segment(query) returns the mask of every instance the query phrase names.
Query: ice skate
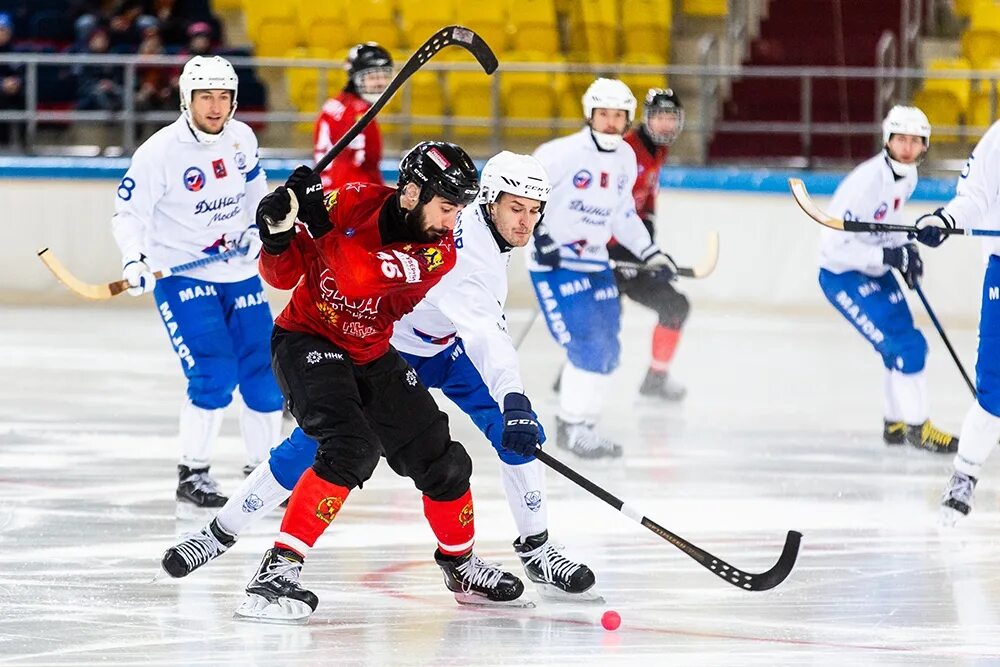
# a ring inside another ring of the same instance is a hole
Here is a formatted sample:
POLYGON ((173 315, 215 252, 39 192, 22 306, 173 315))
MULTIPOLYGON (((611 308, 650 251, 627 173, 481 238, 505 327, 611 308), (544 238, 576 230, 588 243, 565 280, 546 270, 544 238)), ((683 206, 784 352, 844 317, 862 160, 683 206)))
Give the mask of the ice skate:
POLYGON ((884 419, 883 439, 884 443, 891 446, 906 444, 906 434, 907 426, 902 422, 891 422, 884 419))
POLYGON ((300 586, 299 578, 304 561, 295 551, 274 547, 265 552, 258 571, 246 588, 247 598, 235 611, 234 618, 271 623, 305 624, 318 605, 318 596, 300 586))
POLYGON ((463 556, 449 557, 436 550, 434 556, 443 574, 446 587, 453 592, 457 603, 473 605, 496 605, 520 607, 534 607, 532 602, 520 599, 524 589, 523 583, 514 575, 501 569, 498 564, 487 564, 471 551, 463 556))
POLYGON ((559 448, 565 449, 584 459, 617 458, 622 457, 622 450, 621 446, 597 435, 593 424, 566 422, 557 416, 557 434, 556 443, 559 448))
POLYGON ((547 530, 536 535, 530 536, 522 542, 520 538, 514 541, 513 546, 519 557, 529 580, 534 583, 539 594, 544 600, 553 601, 604 603, 604 599, 592 590, 595 583, 595 575, 586 565, 569 560, 549 541, 547 530))
POLYGON ((215 518, 199 532, 186 534, 181 542, 167 549, 162 558, 161 565, 164 571, 173 578, 181 578, 186 576, 203 565, 217 557, 233 546, 237 537, 226 532, 219 525, 215 518))
POLYGON ((176 493, 177 506, 175 515, 180 519, 206 519, 210 517, 228 501, 227 497, 220 494, 217 483, 209 474, 209 468, 190 468, 182 464, 178 468, 179 481, 176 493))
POLYGON ((687 389, 668 374, 669 373, 649 369, 639 390, 641 396, 648 398, 672 402, 677 402, 685 399, 687 389))
POLYGON ((974 477, 955 471, 949 481, 942 495, 940 513, 940 525, 953 528, 959 520, 964 518, 971 512, 973 493, 978 480, 974 477))
POLYGON ((918 448, 941 454, 953 453, 957 452, 959 441, 958 437, 945 433, 933 425, 928 418, 923 424, 915 425, 907 425, 905 439, 906 443, 918 448))

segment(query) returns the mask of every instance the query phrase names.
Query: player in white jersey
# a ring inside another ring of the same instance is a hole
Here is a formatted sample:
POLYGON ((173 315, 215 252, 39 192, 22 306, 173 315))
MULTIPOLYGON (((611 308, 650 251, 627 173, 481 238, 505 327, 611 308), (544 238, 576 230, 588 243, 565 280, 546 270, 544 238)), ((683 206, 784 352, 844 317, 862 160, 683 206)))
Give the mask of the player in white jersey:
MULTIPOLYGON (((901 232, 853 233, 824 229, 821 241, 819 283, 828 300, 879 353, 885 368, 883 383, 884 442, 888 445, 907 444, 938 453, 955 452, 959 443, 954 437, 937 429, 929 420, 925 365, 928 348, 925 338, 915 326, 905 298, 891 270, 897 268, 911 290, 922 277, 923 265, 915 245, 901 232)), ((899 224, 903 206, 913 193, 917 182, 917 166, 929 147, 931 128, 924 113, 915 107, 894 106, 883 121, 883 150, 851 171, 835 191, 829 209, 832 215, 848 220, 871 220, 887 224, 899 224)))
POLYGON ((615 277, 609 266, 607 245, 611 237, 652 269, 666 269, 676 273, 676 267, 654 243, 636 212, 632 193, 638 172, 635 152, 622 138, 635 116, 636 101, 628 87, 621 81, 601 78, 592 83, 582 98, 587 125, 577 133, 542 144, 534 153, 549 174, 553 187, 544 223, 536 228, 528 265, 540 307, 553 338, 566 349, 568 361, 563 367, 559 382, 560 405, 557 417, 557 445, 585 458, 619 457, 622 447, 597 435, 595 427, 607 389, 607 380, 620 361, 620 308, 615 277))
MULTIPOLYGON (((391 343, 416 371, 420 380, 427 386, 437 388, 463 410, 484 433, 499 455, 505 493, 520 535, 513 545, 529 577, 545 597, 593 600, 594 575, 587 566, 567 559, 549 542, 544 467, 533 455, 536 444, 545 440, 524 391, 516 351, 507 332, 504 311, 508 290, 507 270, 512 248, 526 246, 549 198, 549 181, 538 160, 504 151, 491 159, 483 169, 478 206, 464 209, 454 233, 458 251, 456 265, 413 310, 396 323, 391 343), (515 429, 523 429, 518 438, 512 438, 515 429)), ((184 576, 228 548, 249 523, 280 504, 315 458, 317 444, 298 428, 272 452, 268 465, 261 465, 207 527, 164 553, 163 567, 171 576, 184 576)))
MULTIPOLYGON (((982 467, 1000 439, 1000 237, 984 237, 983 252, 986 265, 982 291, 976 371, 976 397, 963 422, 958 450, 953 462, 954 472, 946 487, 941 500, 941 519, 944 524, 952 525, 971 511, 974 492, 982 467)), ((943 227, 973 228, 1000 230, 1000 122, 996 122, 989 129, 971 153, 958 181, 956 196, 945 206, 917 220, 918 241, 933 247, 940 245, 947 236, 939 231, 943 227)))
POLYGON ((266 177, 259 163, 257 139, 250 127, 232 117, 237 107, 238 78, 231 64, 221 57, 196 56, 187 62, 179 79, 181 115, 174 123, 158 131, 136 150, 129 169, 117 188, 112 231, 123 256, 123 274, 134 297, 152 291, 163 323, 188 381, 187 398, 181 410, 179 482, 176 495, 178 516, 199 515, 201 508, 219 508, 226 502, 209 473, 211 448, 221 426, 224 411, 238 385, 244 405, 239 421, 247 451, 247 473, 263 460, 280 433, 282 396, 270 369, 270 336, 273 322, 256 266, 261 244, 253 213, 267 190, 266 177), (152 271, 243 247, 247 255, 211 264, 157 281, 152 271))

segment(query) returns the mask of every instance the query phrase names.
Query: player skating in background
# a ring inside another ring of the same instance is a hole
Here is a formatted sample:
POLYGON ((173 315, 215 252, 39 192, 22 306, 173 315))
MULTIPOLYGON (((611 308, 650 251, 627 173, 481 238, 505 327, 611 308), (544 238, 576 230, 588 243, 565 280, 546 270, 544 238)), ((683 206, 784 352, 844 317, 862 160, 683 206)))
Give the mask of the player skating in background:
MULTIPOLYGON (((884 441, 888 445, 907 444, 938 453, 955 452, 958 446, 958 439, 938 429, 930 422, 925 371, 928 347, 925 338, 915 326, 907 302, 891 270, 897 269, 911 289, 921 278, 924 267, 916 246, 902 232, 853 233, 822 229, 819 283, 828 300, 878 352, 885 367, 883 386, 884 441)), ((924 112, 914 107, 894 106, 883 121, 883 150, 854 169, 836 189, 829 207, 829 214, 847 220, 870 220, 895 225, 917 184, 917 167, 929 147, 931 129, 924 112)))
MULTIPOLYGON (((454 227, 458 213, 478 195, 478 175, 468 155, 456 145, 439 142, 421 142, 400 163, 399 189, 369 184, 349 184, 324 196, 320 179, 307 167, 299 167, 284 186, 263 199, 257 213, 265 248, 260 261, 262 276, 274 287, 293 290, 290 302, 277 319, 272 338, 272 366, 297 422, 318 444, 315 460, 296 483, 273 548, 266 551, 257 574, 247 586, 248 599, 237 611, 238 616, 268 620, 304 620, 317 608, 318 598, 298 583, 305 556, 340 511, 350 492, 370 478, 382 455, 397 474, 410 477, 423 495, 423 511, 439 544, 434 556, 444 574, 446 585, 460 601, 475 603, 509 603, 520 596, 524 587, 518 578, 482 561, 473 553, 474 531, 473 505, 469 482, 472 464, 462 445, 451 439, 446 418, 408 363, 388 344, 394 322, 410 310, 455 265, 454 227), (309 230, 297 233, 296 216, 309 230)), ((538 425, 518 410, 517 432, 537 442, 538 425)))
POLYGON ((534 153, 548 173, 553 187, 544 223, 537 226, 528 264, 539 304, 553 338, 566 350, 568 358, 560 377, 557 445, 585 458, 619 457, 622 447, 598 435, 595 428, 608 387, 608 378, 619 362, 620 311, 614 273, 609 267, 607 244, 612 236, 649 268, 677 273, 672 261, 656 247, 636 213, 632 193, 637 171, 635 152, 622 139, 634 117, 637 102, 627 86, 619 80, 599 78, 589 86, 582 100, 587 126, 575 134, 542 144, 534 153))
MULTIPOLYGON (((1000 239, 987 237, 982 240, 986 266, 982 289, 976 373, 976 398, 963 421, 957 453, 953 460, 954 472, 945 489, 941 501, 941 519, 944 524, 952 525, 971 512, 974 492, 982 467, 1000 439, 1000 239)), ((917 220, 918 240, 932 247, 940 245, 947 236, 938 231, 940 227, 1000 229, 1000 121, 993 124, 971 153, 958 181, 956 196, 946 206, 917 220)))
POLYGON ((178 516, 202 515, 201 508, 220 508, 226 501, 209 473, 211 449, 237 385, 244 403, 239 422, 247 451, 247 473, 263 460, 280 433, 282 397, 271 371, 269 338, 273 322, 256 266, 262 242, 252 216, 268 187, 259 162, 256 136, 248 126, 232 117, 237 107, 238 80, 232 65, 223 58, 196 56, 186 63, 179 81, 182 115, 173 123, 157 132, 136 150, 128 171, 118 186, 112 225, 114 236, 123 256, 123 274, 134 296, 152 291, 162 319, 187 379, 187 400, 181 410, 179 482, 176 494, 178 516), (247 248, 246 257, 220 262, 157 281, 152 271, 237 248, 247 248))
MULTIPOLYGON (((353 47, 349 52, 347 60, 348 82, 337 96, 326 101, 314 126, 314 159, 317 163, 371 106, 386 88, 392 77, 393 61, 388 51, 376 43, 368 42, 353 47)), ((382 154, 382 141, 377 119, 373 119, 330 164, 320 175, 326 191, 351 182, 368 182, 383 185, 380 165, 382 154)))
MULTIPOLYGON (((507 297, 509 250, 526 245, 549 197, 549 180, 537 159, 504 151, 487 162, 482 172, 478 206, 464 208, 455 231, 457 257, 455 266, 414 309, 395 324, 391 343, 411 365, 426 386, 439 388, 482 429, 500 457, 504 489, 520 537, 513 543, 527 574, 544 597, 592 600, 597 598, 588 592, 596 581, 590 568, 563 557, 548 539, 547 502, 543 465, 532 455, 536 443, 529 430, 519 453, 509 451, 510 427, 505 429, 504 416, 513 416, 512 409, 522 411, 527 419, 535 420, 521 380, 517 355, 506 328, 503 306, 507 297)), ((315 458, 316 442, 297 428, 287 440, 272 451, 270 461, 254 472, 209 525, 165 552, 163 567, 172 576, 184 576, 224 552, 250 523, 271 511, 283 499, 315 458)))
MULTIPOLYGON (((690 306, 687 297, 676 290, 672 282, 675 276, 667 267, 657 272, 637 271, 633 269, 615 269, 615 276, 619 292, 657 313, 658 321, 652 333, 652 360, 639 390, 641 395, 677 402, 685 397, 686 389, 668 373, 681 335, 681 329, 689 314, 690 306)), ((637 178, 632 192, 637 212, 644 224, 651 238, 655 240, 656 208, 661 169, 668 155, 668 148, 683 130, 684 114, 680 99, 672 89, 653 89, 649 90, 644 101, 643 122, 625 134, 625 140, 634 150, 637 160, 637 178)), ((639 259, 613 239, 609 247, 609 257, 614 260, 635 263, 639 259)))

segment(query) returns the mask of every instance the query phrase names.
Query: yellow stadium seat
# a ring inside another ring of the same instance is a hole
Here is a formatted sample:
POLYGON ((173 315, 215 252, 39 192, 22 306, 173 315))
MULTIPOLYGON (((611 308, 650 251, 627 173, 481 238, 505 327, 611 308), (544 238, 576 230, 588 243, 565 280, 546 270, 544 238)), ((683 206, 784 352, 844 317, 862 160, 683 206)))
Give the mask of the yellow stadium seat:
POLYGON ((214 12, 227 11, 235 11, 242 10, 242 4, 241 0, 212 0, 212 7, 214 12))
MULTIPOLYGON (((290 67, 285 69, 285 77, 289 98, 296 110, 302 112, 311 112, 317 114, 325 100, 338 94, 346 83, 347 77, 346 72, 339 67, 327 71, 325 90, 320 89, 320 70, 311 68, 296 68, 290 67)), ((302 59, 316 59, 341 63, 346 56, 346 51, 331 59, 330 53, 327 49, 315 48, 298 48, 285 53, 283 57, 302 59)), ((296 130, 308 134, 312 133, 314 122, 296 123, 296 130)))
POLYGON ((622 56, 638 55, 663 57, 665 63, 670 53, 670 31, 672 23, 672 3, 668 0, 628 0, 622 4, 622 56))
POLYGON ((455 6, 451 0, 435 0, 431 2, 424 0, 398 0, 402 30, 403 34, 408 36, 409 46, 412 50, 425 42, 428 38, 444 26, 455 24, 455 6))
POLYGON ((459 14, 460 23, 476 31, 497 54, 501 54, 509 49, 508 43, 510 34, 509 30, 508 7, 505 2, 470 2, 463 5, 459 14))
MULTIPOLYGON (((971 82, 967 79, 937 79, 928 77, 924 82, 923 90, 948 91, 954 96, 960 110, 964 111, 968 105, 971 92, 971 82)), ((955 59, 932 59, 928 64, 928 71, 954 71, 961 72, 970 70, 970 62, 962 57, 955 59)))
POLYGON ((517 15, 511 17, 511 34, 510 45, 513 50, 535 50, 550 54, 554 58, 558 57, 560 52, 559 33, 556 21, 556 13, 554 0, 518 0, 516 5, 517 15))
MULTIPOLYGON (((448 72, 447 77, 447 86, 452 116, 483 121, 491 121, 493 114, 493 94, 494 78, 485 76, 480 72, 448 72)), ((493 135, 493 129, 490 124, 479 127, 455 127, 453 131, 456 138, 482 137, 493 135)))
POLYGON ((972 8, 974 4, 975 0, 954 0, 953 5, 954 12, 958 15, 964 17, 970 17, 972 13, 972 8))
MULTIPOLYGON (((642 100, 649 89, 668 87, 666 75, 638 73, 636 74, 623 74, 619 77, 629 86, 637 100, 642 100)), ((633 54, 622 59, 622 65, 666 66, 665 60, 648 54, 633 54)))
MULTIPOLYGON (((447 110, 445 83, 443 73, 432 71, 417 71, 396 95, 398 106, 393 113, 404 113, 406 94, 410 97, 409 116, 444 116, 447 110)), ((443 124, 431 122, 412 123, 411 132, 415 135, 414 141, 426 139, 442 138, 444 130, 443 124)), ((395 129, 402 126, 391 125, 395 129)), ((404 119, 403 126, 408 123, 404 119)))
MULTIPOLYGON (((559 117, 560 98, 565 87, 565 75, 542 72, 503 72, 500 81, 502 110, 504 119, 529 120, 534 121, 530 127, 504 127, 504 135, 510 137, 547 137, 552 135, 552 120, 559 117)), ((528 55, 520 56, 516 54, 509 54, 510 62, 525 61, 534 56, 528 55)))
POLYGON ((970 28, 974 30, 1000 30, 1000 4, 994 0, 975 0, 971 3, 970 20, 970 28))
POLYGON ((961 139, 958 135, 939 130, 938 127, 960 126, 962 122, 962 112, 958 101, 953 92, 946 90, 921 90, 914 95, 913 104, 925 112, 933 129, 932 141, 939 143, 956 143, 961 139))
POLYGON ((576 29, 583 29, 588 58, 591 62, 608 63, 616 62, 618 54, 618 28, 619 20, 616 14, 616 3, 611 3, 606 0, 580 0, 579 7, 580 26, 576 29))
POLYGON ((1000 117, 1000 87, 996 91, 997 101, 996 111, 991 113, 991 95, 988 89, 980 91, 974 92, 970 100, 967 113, 967 125, 971 127, 975 127, 981 130, 977 135, 982 133, 994 122, 1000 117))
POLYGON ((279 57, 291 49, 299 45, 300 41, 298 31, 298 23, 293 19, 269 18, 258 24, 254 44, 255 55, 262 57, 279 57))
POLYGON ((297 34, 297 25, 294 8, 291 4, 264 2, 246 2, 243 6, 243 13, 248 37, 256 44, 260 41, 259 33, 261 25, 265 22, 274 24, 291 23, 294 27, 292 32, 297 34))
POLYGON ((1000 56, 1000 29, 971 29, 965 31, 961 37, 961 43, 962 55, 970 62, 972 69, 983 69, 987 67, 990 61, 1000 56))
MULTIPOLYGON (((396 19, 396 11, 394 3, 390 0, 356 0, 350 4, 349 9, 346 13, 352 39, 352 43, 372 41, 376 42, 388 49, 397 49, 403 46, 402 37, 396 19)), ((313 0, 317 2, 328 2, 331 0, 313 0)))
POLYGON ((728 13, 727 0, 683 0, 682 7, 683 13, 692 16, 715 17, 725 17, 728 13))
POLYGON ((306 46, 336 50, 352 46, 354 38, 347 24, 346 13, 342 4, 334 2, 317 2, 313 0, 295 0, 296 13, 299 23, 299 31, 306 46))

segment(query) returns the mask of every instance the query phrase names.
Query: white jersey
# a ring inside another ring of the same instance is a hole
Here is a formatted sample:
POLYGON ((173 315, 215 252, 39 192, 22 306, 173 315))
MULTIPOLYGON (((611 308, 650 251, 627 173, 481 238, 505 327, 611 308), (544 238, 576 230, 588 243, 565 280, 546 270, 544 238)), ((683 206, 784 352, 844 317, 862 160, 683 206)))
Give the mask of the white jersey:
MULTIPOLYGON (((259 163, 257 139, 249 126, 237 120, 230 120, 218 140, 211 145, 198 143, 183 116, 172 124, 159 130, 136 150, 127 173, 118 186, 112 227, 115 239, 124 256, 145 255, 147 264, 155 270, 207 257, 220 251, 223 235, 244 230, 255 224, 254 218, 257 206, 267 191, 266 177, 259 163)), ((256 261, 240 258, 213 264, 185 273, 189 277, 212 282, 238 282, 257 273, 256 261)))
MULTIPOLYGON (((944 207, 945 211, 953 217, 958 227, 1000 230, 1000 120, 992 125, 973 150, 963 170, 957 186, 957 195, 944 207)), ((988 255, 1000 255, 1000 237, 983 237, 984 252, 988 255)))
MULTIPOLYGON (((854 168, 836 189, 829 207, 830 215, 841 219, 889 224, 907 224, 902 215, 903 206, 910 198, 917 184, 917 177, 914 171, 902 178, 897 178, 891 168, 884 153, 880 153, 854 168)), ((857 271, 873 277, 883 276, 889 269, 883 259, 883 249, 899 247, 908 242, 905 232, 845 232, 827 228, 822 230, 819 261, 820 267, 839 274, 848 271, 857 271)))
MULTIPOLYGON (((615 151, 600 151, 594 142, 588 126, 579 132, 543 144, 533 153, 548 173, 552 188, 545 210, 544 221, 552 238, 561 246, 561 262, 563 267, 578 271, 591 272, 606 269, 608 264, 607 244, 612 236, 623 246, 644 262, 658 250, 636 211, 632 192, 637 176, 637 161, 632 147, 624 140, 615 151)), ((526 253, 529 270, 545 271, 550 269, 533 261, 533 251, 526 253)))
POLYGON ((504 309, 508 291, 508 267, 511 253, 501 251, 477 204, 463 209, 454 232, 457 252, 456 264, 413 310, 395 324, 391 344, 401 352, 423 357, 434 357, 457 336, 461 339, 470 360, 479 372, 496 403, 501 407, 507 393, 524 393, 516 351, 506 328, 504 309))

